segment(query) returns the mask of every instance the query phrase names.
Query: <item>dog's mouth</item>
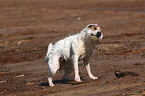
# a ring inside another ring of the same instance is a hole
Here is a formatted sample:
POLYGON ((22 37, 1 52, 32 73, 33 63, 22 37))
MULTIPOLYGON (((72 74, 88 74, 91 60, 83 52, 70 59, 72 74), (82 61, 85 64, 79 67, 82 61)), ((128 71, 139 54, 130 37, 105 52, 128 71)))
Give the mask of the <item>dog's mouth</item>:
POLYGON ((95 35, 91 33, 91 37, 92 35, 94 38, 94 36, 98 38, 103 34, 101 32, 97 32, 97 34, 95 34, 95 35))
POLYGON ((102 32, 98 31, 100 32, 96 32, 98 33, 96 34, 91 33, 91 38, 96 41, 98 41, 98 39, 100 43, 102 40, 102 38, 99 38, 102 36, 102 32))

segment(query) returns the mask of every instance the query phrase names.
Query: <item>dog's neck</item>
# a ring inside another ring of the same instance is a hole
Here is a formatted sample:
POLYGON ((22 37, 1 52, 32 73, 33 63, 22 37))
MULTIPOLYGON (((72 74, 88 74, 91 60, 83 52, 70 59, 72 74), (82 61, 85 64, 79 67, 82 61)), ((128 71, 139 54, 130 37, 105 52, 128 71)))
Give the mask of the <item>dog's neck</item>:
POLYGON ((99 40, 94 40, 90 38, 90 34, 89 36, 87 32, 89 30, 85 28, 86 29, 84 29, 79 33, 81 34, 80 37, 83 42, 85 42, 84 46, 85 44, 86 47, 84 48, 88 48, 91 49, 89 48, 93 49, 95 48, 95 47, 99 42, 99 40))

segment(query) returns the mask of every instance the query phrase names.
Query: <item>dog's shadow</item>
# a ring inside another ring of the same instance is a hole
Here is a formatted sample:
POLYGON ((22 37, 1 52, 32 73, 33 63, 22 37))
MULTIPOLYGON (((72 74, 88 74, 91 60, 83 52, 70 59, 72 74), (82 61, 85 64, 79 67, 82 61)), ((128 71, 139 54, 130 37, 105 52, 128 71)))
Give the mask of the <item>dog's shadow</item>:
MULTIPOLYGON (((86 79, 83 79, 82 82, 77 82, 73 80, 66 80, 62 79, 60 80, 56 80, 52 82, 55 84, 64 84, 77 85, 82 84, 87 82, 86 79)), ((48 82, 44 82, 46 83, 41 83, 38 85, 43 86, 49 86, 48 82)))

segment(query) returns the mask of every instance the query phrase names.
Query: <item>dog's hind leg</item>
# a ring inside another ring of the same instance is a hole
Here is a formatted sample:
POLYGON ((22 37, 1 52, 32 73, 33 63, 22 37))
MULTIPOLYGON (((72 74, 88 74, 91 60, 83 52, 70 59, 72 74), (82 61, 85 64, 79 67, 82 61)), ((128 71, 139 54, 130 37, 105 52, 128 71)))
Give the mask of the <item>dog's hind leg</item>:
POLYGON ((52 77, 56 74, 60 67, 59 62, 59 57, 55 56, 55 58, 54 56, 52 60, 51 58, 48 62, 49 74, 48 80, 49 84, 49 86, 53 87, 54 85, 52 81, 52 77))

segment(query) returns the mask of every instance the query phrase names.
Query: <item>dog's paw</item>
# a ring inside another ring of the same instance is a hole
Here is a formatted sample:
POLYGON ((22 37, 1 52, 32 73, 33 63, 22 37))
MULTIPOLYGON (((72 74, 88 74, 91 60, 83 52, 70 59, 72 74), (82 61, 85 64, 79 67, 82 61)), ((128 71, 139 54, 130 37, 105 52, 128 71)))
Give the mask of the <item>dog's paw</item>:
POLYGON ((97 80, 99 78, 97 77, 91 77, 92 80, 97 80))
POLYGON ((75 78, 76 83, 77 82, 81 82, 81 79, 79 78, 75 78))
POLYGON ((48 85, 51 87, 54 87, 54 84, 53 83, 48 85))

